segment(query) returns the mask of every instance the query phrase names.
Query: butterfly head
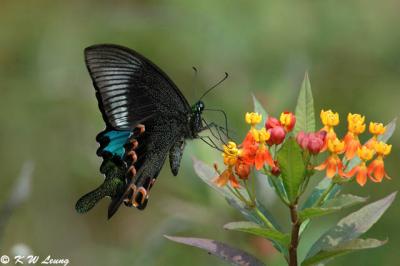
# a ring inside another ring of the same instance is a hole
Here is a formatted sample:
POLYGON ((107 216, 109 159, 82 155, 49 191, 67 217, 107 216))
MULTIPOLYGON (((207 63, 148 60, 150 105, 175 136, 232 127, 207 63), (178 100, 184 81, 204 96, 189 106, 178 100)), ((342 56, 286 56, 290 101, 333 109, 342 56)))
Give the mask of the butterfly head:
POLYGON ((195 138, 197 137, 199 132, 200 132, 204 129, 201 116, 203 111, 205 107, 203 101, 199 100, 193 105, 191 109, 190 122, 189 120, 190 126, 190 136, 191 138, 195 138))
POLYGON ((200 100, 196 102, 192 107, 192 112, 194 113, 201 114, 203 111, 205 107, 204 102, 200 100))

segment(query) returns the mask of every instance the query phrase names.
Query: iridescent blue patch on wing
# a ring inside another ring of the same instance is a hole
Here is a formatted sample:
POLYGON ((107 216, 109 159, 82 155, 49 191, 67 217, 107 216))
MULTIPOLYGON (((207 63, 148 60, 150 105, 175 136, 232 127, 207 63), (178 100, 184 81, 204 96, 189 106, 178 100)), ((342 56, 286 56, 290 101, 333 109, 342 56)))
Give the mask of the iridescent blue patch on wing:
POLYGON ((103 151, 105 151, 109 152, 114 155, 117 155, 122 158, 123 157, 125 152, 124 145, 127 141, 131 134, 131 131, 110 131, 108 132, 103 135, 109 137, 109 142, 103 149, 103 151))

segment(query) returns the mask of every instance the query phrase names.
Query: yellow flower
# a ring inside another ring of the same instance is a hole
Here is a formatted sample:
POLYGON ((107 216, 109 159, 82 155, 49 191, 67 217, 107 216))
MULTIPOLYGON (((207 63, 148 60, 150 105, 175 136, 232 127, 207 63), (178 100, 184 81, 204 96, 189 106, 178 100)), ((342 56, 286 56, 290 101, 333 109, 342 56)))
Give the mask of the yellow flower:
POLYGON ((374 154, 374 150, 369 148, 365 146, 360 147, 362 148, 358 148, 357 152, 358 156, 361 160, 366 161, 371 160, 374 154))
POLYGON ((382 123, 370 122, 369 126, 369 130, 371 134, 376 135, 374 136, 380 135, 385 133, 386 129, 382 123))
POLYGON ((339 115, 337 112, 335 113, 330 110, 327 111, 321 110, 320 117, 322 122, 326 129, 332 129, 332 127, 337 126, 339 122, 339 115))
POLYGON ((265 127, 264 127, 260 130, 255 130, 252 132, 254 137, 255 141, 261 144, 264 144, 269 140, 270 136, 270 132, 265 129, 265 127))
POLYGON ((294 127, 296 122, 296 118, 294 114, 290 112, 282 112, 280 116, 280 122, 284 128, 285 128, 286 132, 290 132, 294 127))
POLYGON ((344 141, 341 141, 337 138, 333 140, 329 139, 328 142, 328 148, 331 153, 338 154, 343 153, 345 148, 345 144, 344 141))
POLYGON ((364 186, 366 183, 369 176, 372 181, 376 182, 375 179, 370 177, 368 173, 368 169, 366 165, 366 162, 372 158, 374 154, 374 150, 367 147, 368 146, 363 146, 359 148, 358 147, 357 153, 361 161, 358 165, 354 166, 348 173, 345 173, 344 177, 350 178, 351 177, 356 176, 356 180, 357 182, 360 186, 364 186))
POLYGON ((365 122, 364 124, 365 118, 365 116, 361 116, 360 114, 355 114, 349 113, 347 118, 348 122, 348 131, 358 135, 364 132, 366 127, 365 122))
POLYGON ((258 124, 262 121, 262 115, 254 112, 249 113, 248 111, 245 116, 245 120, 247 124, 249 124, 253 127, 258 124))
POLYGON ((385 156, 389 155, 391 151, 392 145, 387 144, 381 141, 382 142, 377 142, 374 147, 375 150, 379 157, 380 156, 385 156))
POLYGON ((228 166, 232 166, 236 164, 238 156, 239 156, 239 150, 237 147, 236 143, 235 143, 231 141, 227 143, 229 144, 223 146, 223 148, 224 152, 222 153, 224 164, 228 166))

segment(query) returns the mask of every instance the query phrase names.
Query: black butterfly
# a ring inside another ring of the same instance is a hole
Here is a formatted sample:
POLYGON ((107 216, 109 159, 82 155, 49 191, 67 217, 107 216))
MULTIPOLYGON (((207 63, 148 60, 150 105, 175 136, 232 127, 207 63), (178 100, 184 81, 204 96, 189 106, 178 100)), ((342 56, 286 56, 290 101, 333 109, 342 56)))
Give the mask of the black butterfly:
POLYGON ((95 88, 99 107, 106 125, 106 129, 97 135, 96 140, 101 144, 96 154, 104 158, 100 170, 105 176, 105 181, 100 187, 80 198, 76 205, 76 210, 82 213, 88 211, 104 196, 112 197, 108 210, 109 219, 117 210, 123 201, 126 205, 142 209, 146 207, 151 189, 168 155, 172 174, 177 176, 185 144, 185 140, 199 138, 200 132, 214 125, 205 124, 202 115, 205 105, 200 99, 191 107, 181 92, 168 76, 152 62, 137 52, 122 46, 105 44, 90 46, 84 50, 86 64, 95 88))

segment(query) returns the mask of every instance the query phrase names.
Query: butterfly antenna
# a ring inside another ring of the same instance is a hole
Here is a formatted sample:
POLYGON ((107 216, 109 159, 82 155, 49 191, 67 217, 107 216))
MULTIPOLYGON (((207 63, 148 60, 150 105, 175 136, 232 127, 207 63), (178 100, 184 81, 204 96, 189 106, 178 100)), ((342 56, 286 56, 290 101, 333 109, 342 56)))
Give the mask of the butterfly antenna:
POLYGON ((203 94, 200 98, 199 100, 200 100, 206 96, 209 92, 218 86, 223 82, 229 77, 229 75, 226 71, 225 74, 225 76, 218 82, 213 86, 210 88, 204 93, 203 94))
POLYGON ((197 88, 196 84, 197 86, 196 81, 197 83, 198 69, 194 66, 192 66, 192 68, 194 72, 193 80, 192 83, 195 84, 194 89, 195 100, 196 98, 197 100, 197 93, 196 86, 197 88))

